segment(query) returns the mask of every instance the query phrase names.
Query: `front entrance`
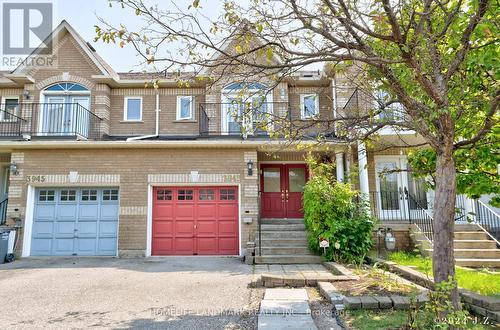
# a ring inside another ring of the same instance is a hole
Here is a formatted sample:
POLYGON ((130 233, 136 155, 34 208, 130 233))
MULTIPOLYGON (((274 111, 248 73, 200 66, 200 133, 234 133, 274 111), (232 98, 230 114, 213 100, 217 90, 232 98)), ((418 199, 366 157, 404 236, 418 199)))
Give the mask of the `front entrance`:
POLYGON ((261 203, 261 217, 266 218, 303 218, 303 205, 302 201, 304 186, 307 180, 308 174, 306 164, 261 164, 261 194, 262 198, 261 203))
POLYGON ((406 156, 375 156, 375 164, 376 186, 377 190, 374 196, 376 205, 378 205, 378 217, 383 220, 394 220, 415 219, 422 216, 421 210, 431 211, 433 200, 433 193, 425 187, 424 180, 420 179, 415 179, 407 170, 407 161, 406 156))

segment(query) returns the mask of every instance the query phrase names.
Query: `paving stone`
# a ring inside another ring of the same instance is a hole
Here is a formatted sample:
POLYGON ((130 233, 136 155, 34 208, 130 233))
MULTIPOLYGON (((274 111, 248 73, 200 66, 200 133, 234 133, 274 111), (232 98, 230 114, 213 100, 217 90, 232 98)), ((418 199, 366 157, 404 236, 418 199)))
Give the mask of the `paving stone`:
POLYGON ((484 308, 474 305, 469 305, 469 310, 473 313, 477 315, 486 316, 487 316, 487 310, 484 308))
POLYGON ((330 298, 329 298, 332 304, 342 304, 344 300, 345 296, 340 293, 332 293, 331 295, 330 293, 330 298))
POLYGON ((318 282, 318 287, 321 295, 327 299, 329 299, 329 297, 332 293, 336 293, 337 291, 337 290, 332 283, 328 282, 318 282))
POLYGON ((309 315, 259 315, 258 320, 258 329, 261 330, 296 330, 315 330, 317 329, 311 316, 309 315))
POLYGON ((492 297, 488 297, 484 296, 482 298, 482 307, 492 311, 500 311, 500 299, 492 297))
POLYGON ((385 296, 374 296, 374 297, 378 302, 380 310, 381 309, 388 309, 392 308, 393 304, 392 300, 389 297, 385 296))
POLYGON ((500 322, 500 312, 492 311, 487 311, 487 317, 491 319, 492 320, 499 322, 500 322))
POLYGON ((344 303, 346 309, 359 309, 362 307, 360 298, 356 297, 344 297, 343 301, 343 305, 344 303))
POLYGON ((286 314, 290 315, 301 314, 312 314, 309 306, 308 301, 300 300, 269 300, 265 299, 261 301, 260 310, 260 314, 286 314))
POLYGON ((307 301, 308 299, 307 291, 304 289, 286 289, 278 288, 276 289, 267 289, 265 292, 264 299, 267 300, 303 300, 307 301))
POLYGON ((421 292, 416 298, 416 302, 418 306, 419 306, 428 302, 429 300, 428 291, 423 291, 425 292, 421 292))
POLYGON ((377 300, 373 297, 369 296, 360 296, 359 298, 361 301, 361 307, 364 309, 377 309, 379 308, 379 304, 377 300))
POLYGON ((410 299, 408 297, 402 296, 394 295, 390 297, 393 302, 393 305, 394 309, 405 309, 409 308, 410 303, 410 299))

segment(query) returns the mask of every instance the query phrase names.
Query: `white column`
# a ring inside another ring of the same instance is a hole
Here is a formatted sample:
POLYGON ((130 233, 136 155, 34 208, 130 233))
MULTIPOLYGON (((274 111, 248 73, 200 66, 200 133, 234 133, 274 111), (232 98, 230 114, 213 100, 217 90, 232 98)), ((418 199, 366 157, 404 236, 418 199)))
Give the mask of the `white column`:
POLYGON ((350 169, 351 171, 351 166, 352 150, 350 146, 349 146, 347 151, 345 165, 346 165, 345 174, 346 181, 349 182, 351 181, 351 174, 350 169))
POLYGON ((336 160, 336 173, 337 181, 340 182, 344 182, 344 169, 343 158, 343 154, 342 152, 338 152, 335 154, 336 160))
POLYGON ((359 174, 360 188, 360 192, 366 195, 369 200, 369 184, 368 175, 367 158, 366 147, 364 143, 360 141, 358 143, 358 156, 359 174))

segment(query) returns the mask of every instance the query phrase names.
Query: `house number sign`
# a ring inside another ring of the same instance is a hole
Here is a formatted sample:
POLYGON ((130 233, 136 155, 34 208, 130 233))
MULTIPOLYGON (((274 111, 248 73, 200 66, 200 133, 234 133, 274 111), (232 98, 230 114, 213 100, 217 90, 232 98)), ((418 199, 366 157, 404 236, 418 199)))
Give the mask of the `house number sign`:
POLYGON ((44 175, 30 175, 26 176, 26 182, 31 183, 42 183, 46 181, 46 176, 44 175))

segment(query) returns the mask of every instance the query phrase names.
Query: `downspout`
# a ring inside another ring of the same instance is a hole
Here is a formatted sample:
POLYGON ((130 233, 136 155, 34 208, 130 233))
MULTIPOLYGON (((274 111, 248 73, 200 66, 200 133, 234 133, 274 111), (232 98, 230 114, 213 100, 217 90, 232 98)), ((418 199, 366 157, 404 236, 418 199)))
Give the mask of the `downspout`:
POLYGON ((157 90, 156 96, 156 100, 155 119, 155 134, 151 135, 146 135, 129 138, 126 139, 127 142, 157 137, 159 136, 159 114, 161 110, 160 111, 159 100, 160 100, 158 91, 157 90))

